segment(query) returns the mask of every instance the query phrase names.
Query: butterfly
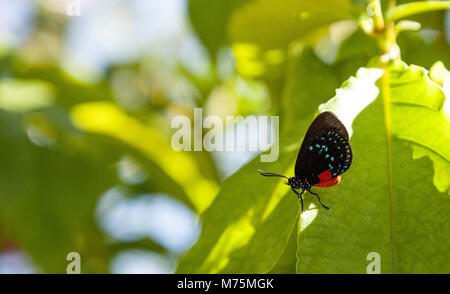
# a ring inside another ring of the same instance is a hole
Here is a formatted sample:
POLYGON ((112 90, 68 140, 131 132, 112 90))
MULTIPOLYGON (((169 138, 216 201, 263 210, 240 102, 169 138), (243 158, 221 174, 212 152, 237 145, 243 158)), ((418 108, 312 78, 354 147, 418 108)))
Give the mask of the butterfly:
POLYGON ((264 176, 275 177, 283 177, 287 179, 285 183, 291 187, 301 201, 301 208, 303 212, 303 204, 302 195, 306 191, 316 196, 319 202, 324 208, 330 209, 322 203, 318 194, 311 191, 312 186, 323 187, 330 187, 339 183, 341 179, 340 175, 349 169, 353 158, 352 149, 349 142, 349 136, 345 126, 332 112, 327 111, 320 114, 316 117, 310 126, 305 136, 298 154, 295 166, 295 176, 290 178, 280 174, 267 172, 258 169, 259 173, 264 176), (300 194, 296 189, 301 189, 300 194))

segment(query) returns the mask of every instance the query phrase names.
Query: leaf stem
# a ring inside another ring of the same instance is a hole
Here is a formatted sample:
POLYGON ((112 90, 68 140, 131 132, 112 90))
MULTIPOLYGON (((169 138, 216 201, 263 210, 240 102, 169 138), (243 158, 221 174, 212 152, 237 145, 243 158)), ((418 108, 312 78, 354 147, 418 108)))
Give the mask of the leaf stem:
POLYGON ((404 4, 396 6, 390 7, 389 8, 386 14, 386 22, 390 22, 416 14, 439 10, 443 10, 450 9, 450 1, 425 1, 421 2, 416 2, 404 4))
POLYGON ((380 0, 368 0, 369 4, 369 7, 371 7, 373 15, 374 25, 374 33, 383 31, 384 27, 385 27, 384 22, 383 14, 382 12, 380 0))
MULTIPOLYGON (((390 60, 396 59, 400 59, 400 50, 397 44, 396 39, 397 35, 394 22, 390 21, 385 21, 382 10, 381 4, 379 0, 368 0, 369 6, 373 14, 372 16, 374 25, 372 35, 377 39, 381 52, 381 56, 380 60, 382 64, 386 64, 390 60)), ((394 9, 396 1, 394 0, 390 0, 388 4, 389 9, 394 9)))

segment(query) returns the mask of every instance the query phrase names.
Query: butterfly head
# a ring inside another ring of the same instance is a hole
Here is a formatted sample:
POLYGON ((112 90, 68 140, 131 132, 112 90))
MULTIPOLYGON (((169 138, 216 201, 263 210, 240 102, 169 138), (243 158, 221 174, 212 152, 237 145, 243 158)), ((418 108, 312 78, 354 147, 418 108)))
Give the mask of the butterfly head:
POLYGON ((292 189, 297 195, 300 200, 301 204, 301 208, 303 212, 303 205, 302 194, 306 191, 310 192, 311 194, 316 195, 320 203, 323 207, 328 209, 328 207, 323 204, 320 199, 319 195, 311 191, 311 179, 305 178, 301 178, 296 176, 289 178, 281 174, 275 173, 265 172, 261 170, 257 170, 262 176, 273 177, 283 177, 288 180, 284 183, 288 185, 292 188, 292 189), (302 191, 300 193, 295 189, 301 189, 302 191))
POLYGON ((287 185, 288 185, 295 189, 308 190, 310 190, 311 186, 307 180, 303 180, 297 177, 292 177, 288 179, 287 185))

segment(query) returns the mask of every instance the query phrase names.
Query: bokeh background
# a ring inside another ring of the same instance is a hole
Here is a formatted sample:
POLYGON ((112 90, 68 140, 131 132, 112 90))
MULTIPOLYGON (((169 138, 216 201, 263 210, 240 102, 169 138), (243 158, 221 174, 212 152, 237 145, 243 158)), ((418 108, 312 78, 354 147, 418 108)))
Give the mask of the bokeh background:
MULTIPOLYGON (((202 227, 199 216, 211 203, 225 178, 256 156, 257 152, 174 152, 169 142, 174 131, 170 126, 171 119, 179 114, 193 118, 193 109, 201 106, 204 115, 257 115, 280 115, 282 127, 294 124, 297 118, 283 112, 292 105, 285 105, 282 98, 295 93, 301 96, 304 88, 315 89, 319 97, 333 97, 335 89, 360 67, 366 65, 378 51, 375 41, 363 33, 356 22, 344 20, 337 1, 318 22, 289 23, 293 0, 265 1, 254 9, 247 4, 255 0, 81 0, 81 16, 68 16, 66 11, 69 0, 0 0, 0 273, 64 273, 67 265, 66 255, 73 251, 81 253, 82 273, 171 273, 175 271, 177 259, 197 241, 202 227), (314 67, 313 76, 302 64, 314 67)), ((398 39, 404 61, 428 68, 438 59, 450 66, 450 13, 440 11, 414 17, 422 23, 421 29, 401 33, 398 39)), ((309 105, 295 105, 299 118, 310 112, 309 105)), ((353 1, 354 6, 364 10, 365 1, 353 1)))

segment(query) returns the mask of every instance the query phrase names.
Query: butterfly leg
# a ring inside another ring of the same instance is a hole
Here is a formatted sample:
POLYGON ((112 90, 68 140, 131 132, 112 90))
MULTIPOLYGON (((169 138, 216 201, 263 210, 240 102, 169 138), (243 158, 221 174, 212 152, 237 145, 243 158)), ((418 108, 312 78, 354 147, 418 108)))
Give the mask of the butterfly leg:
POLYGON ((301 206, 302 212, 304 211, 303 207, 302 194, 303 194, 305 190, 301 190, 303 191, 299 194, 291 185, 291 188, 297 195, 301 202, 301 206))
POLYGON ((330 208, 326 206, 322 203, 320 198, 319 195, 309 190, 307 191, 309 192, 317 197, 320 203, 324 208, 328 209, 330 208))

